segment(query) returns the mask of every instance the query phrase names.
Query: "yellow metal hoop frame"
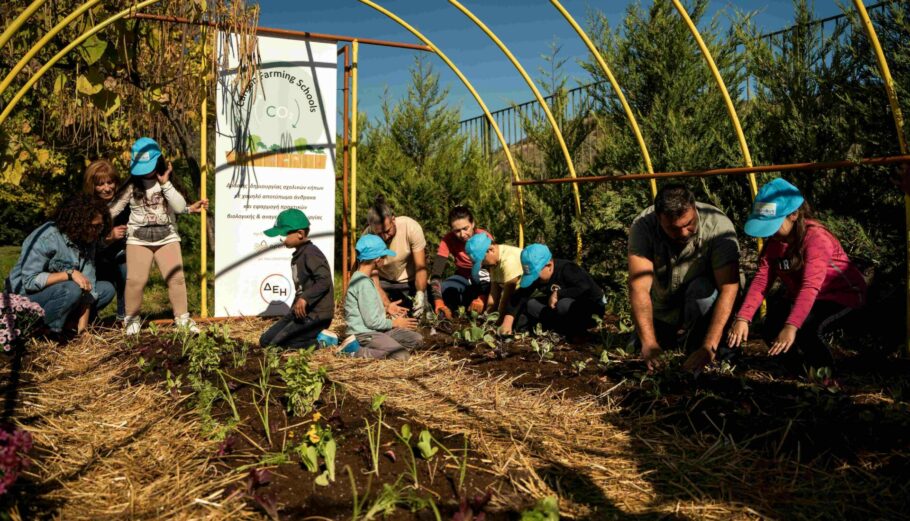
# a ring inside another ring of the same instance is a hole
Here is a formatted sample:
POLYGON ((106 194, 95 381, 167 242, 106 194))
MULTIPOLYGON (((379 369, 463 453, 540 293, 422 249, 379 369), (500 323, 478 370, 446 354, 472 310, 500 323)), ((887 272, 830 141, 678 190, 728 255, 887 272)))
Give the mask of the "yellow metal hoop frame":
MULTIPOLYGON (((509 147, 499 127, 482 98, 470 82, 453 62, 428 38, 418 30, 390 11, 369 0, 358 0, 373 8, 396 22, 411 33, 426 45, 431 48, 456 75, 472 95, 484 113, 502 147, 513 176, 514 181, 521 181, 520 176, 509 147)), ((525 222, 522 191, 521 187, 516 187, 519 206, 519 248, 524 246, 524 230, 525 222)))
MULTIPOLYGON (((553 129, 556 138, 562 150, 571 178, 577 177, 572 157, 568 150, 558 124, 543 97, 533 81, 520 63, 500 39, 477 17, 469 10, 456 0, 448 1, 472 21, 494 42, 510 61, 528 85, 540 105, 553 129)), ((572 187, 575 204, 576 216, 580 220, 582 214, 578 184, 573 183, 572 187)), ((582 249, 582 238, 580 230, 576 230, 576 257, 580 262, 582 249)))
MULTIPOLYGON (((558 0, 551 0, 551 4, 557 9, 576 32, 592 54, 607 77, 623 108, 639 147, 647 172, 652 175, 654 172, 649 152, 636 118, 619 84, 602 55, 586 33, 571 15, 561 4, 558 0)), ((656 197, 657 189, 656 180, 650 179, 652 197, 656 197)))
MULTIPOLYGON (((904 133, 904 121, 888 63, 874 27, 862 0, 852 0, 861 20, 863 27, 874 50, 878 66, 891 108, 901 154, 908 154, 908 146, 904 133)), ((910 195, 904 194, 906 235, 905 245, 907 252, 907 289, 906 294, 907 316, 905 336, 906 344, 904 349, 910 353, 910 195)))
POLYGON ((45 0, 34 0, 4 31, 0 37, 0 49, 2 49, 8 41, 12 38, 31 16, 33 14, 47 1, 45 0))

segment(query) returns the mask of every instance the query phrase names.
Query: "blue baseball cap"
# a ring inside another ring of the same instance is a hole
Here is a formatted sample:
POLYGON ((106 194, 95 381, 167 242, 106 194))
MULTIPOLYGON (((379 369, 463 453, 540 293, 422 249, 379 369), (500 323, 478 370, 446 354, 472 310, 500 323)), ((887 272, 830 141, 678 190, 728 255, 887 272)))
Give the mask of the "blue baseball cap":
POLYGON ((153 139, 146 137, 140 137, 133 145, 131 151, 131 159, 129 167, 130 174, 134 176, 144 176, 154 171, 161 153, 160 146, 153 139))
POLYGON ((524 288, 529 286, 538 279, 541 270, 552 258, 552 254, 546 245, 540 244, 531 244, 523 249, 520 256, 523 272, 524 273, 520 280, 519 287, 524 288))
POLYGON ((745 232, 752 237, 765 238, 775 234, 779 229, 784 219, 799 208, 804 203, 804 198, 796 187, 782 178, 778 178, 762 186, 755 198, 752 211, 744 226, 745 232))
POLYGON ((482 262, 492 242, 491 238, 485 233, 480 232, 474 235, 466 242, 465 251, 471 259, 473 263, 471 273, 472 277, 475 281, 479 281, 479 273, 482 268, 482 262))
POLYGON ((379 236, 371 234, 365 234, 358 239, 355 248, 358 261, 365 261, 372 260, 387 256, 397 256, 395 252, 387 248, 386 244, 379 236))

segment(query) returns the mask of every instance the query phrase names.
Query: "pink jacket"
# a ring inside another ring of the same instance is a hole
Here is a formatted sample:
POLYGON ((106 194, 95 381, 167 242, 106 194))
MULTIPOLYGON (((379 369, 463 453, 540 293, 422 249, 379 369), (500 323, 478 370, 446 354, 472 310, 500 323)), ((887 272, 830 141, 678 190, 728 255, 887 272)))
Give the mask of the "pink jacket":
POLYGON ((781 270, 780 261, 784 259, 789 245, 774 238, 769 239, 759 260, 759 267, 740 309, 736 316, 746 320, 751 320, 774 281, 779 277, 786 288, 787 294, 793 301, 793 306, 786 323, 800 328, 817 299, 835 302, 850 308, 859 308, 865 303, 867 286, 861 272, 853 265, 837 239, 826 229, 815 221, 808 221, 804 245, 804 267, 799 270, 781 270))

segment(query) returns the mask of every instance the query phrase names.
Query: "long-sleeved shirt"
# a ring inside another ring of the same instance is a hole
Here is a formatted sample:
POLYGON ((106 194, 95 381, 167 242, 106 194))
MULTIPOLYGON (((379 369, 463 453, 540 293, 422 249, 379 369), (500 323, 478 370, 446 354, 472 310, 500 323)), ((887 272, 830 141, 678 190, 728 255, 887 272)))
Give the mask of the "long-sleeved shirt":
POLYGON ((355 271, 351 277, 345 299, 344 305, 346 326, 346 335, 386 331, 392 328, 392 322, 386 315, 384 306, 378 291, 375 286, 372 279, 359 271, 355 271))
POLYGON ((330 319, 334 316, 333 282, 329 264, 322 251, 313 242, 309 241, 295 249, 292 255, 292 273, 295 289, 295 296, 304 299, 307 304, 307 313, 317 320, 330 319))
POLYGON ((783 269, 786 261, 789 244, 773 238, 769 239, 759 260, 759 266, 742 305, 736 316, 746 320, 751 320, 774 281, 779 278, 785 287, 787 294, 794 302, 786 323, 800 328, 817 300, 833 301, 849 308, 858 308, 864 304, 867 290, 866 282, 858 268, 852 263, 835 236, 817 222, 809 220, 803 243, 804 252, 803 268, 796 270, 783 269))
POLYGON ((569 298, 577 300, 587 300, 593 302, 603 302, 604 293, 587 272, 573 262, 561 259, 555 259, 553 273, 549 281, 545 283, 538 279, 528 287, 517 290, 512 296, 505 310, 505 314, 514 316, 523 308, 527 300, 531 298, 534 293, 540 291, 550 295, 554 286, 558 286, 557 299, 569 298))
POLYGON ((83 247, 78 246, 59 230, 53 222, 47 222, 34 231, 24 240, 20 256, 9 275, 9 282, 14 293, 25 295, 36 293, 44 289, 51 274, 63 272, 69 269, 81 272, 92 285, 92 295, 97 298, 95 260, 96 244, 83 247))
POLYGON ((155 179, 148 180, 142 179, 146 189, 145 198, 138 200, 133 197, 133 186, 129 185, 117 195, 110 205, 111 216, 115 219, 129 204, 130 210, 130 216, 127 225, 127 244, 132 244, 150 246, 159 246, 180 241, 176 225, 176 214, 186 212, 187 206, 185 199, 170 181, 161 184, 155 179), (151 242, 142 240, 135 236, 135 230, 140 227, 162 225, 169 227, 169 233, 162 240, 151 242))

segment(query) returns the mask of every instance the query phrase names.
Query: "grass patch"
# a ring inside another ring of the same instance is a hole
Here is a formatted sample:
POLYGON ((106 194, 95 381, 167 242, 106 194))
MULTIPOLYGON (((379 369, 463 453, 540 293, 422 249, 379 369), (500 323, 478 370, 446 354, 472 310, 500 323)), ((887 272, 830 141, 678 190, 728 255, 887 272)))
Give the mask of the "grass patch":
POLYGON ((17 261, 21 250, 21 246, 0 246, 0 280, 5 280, 17 261))

